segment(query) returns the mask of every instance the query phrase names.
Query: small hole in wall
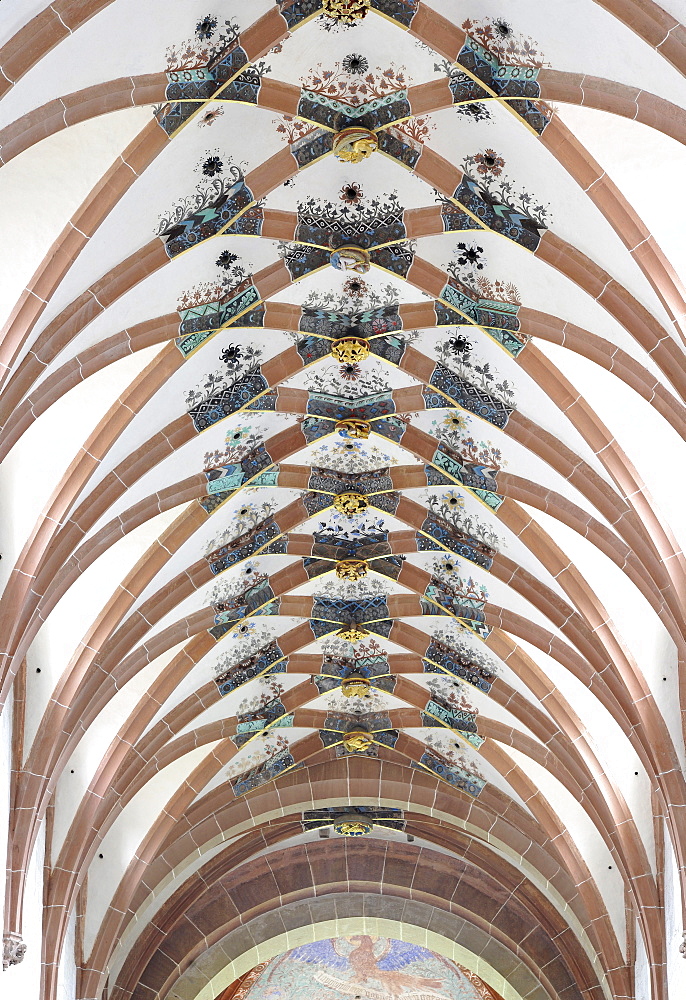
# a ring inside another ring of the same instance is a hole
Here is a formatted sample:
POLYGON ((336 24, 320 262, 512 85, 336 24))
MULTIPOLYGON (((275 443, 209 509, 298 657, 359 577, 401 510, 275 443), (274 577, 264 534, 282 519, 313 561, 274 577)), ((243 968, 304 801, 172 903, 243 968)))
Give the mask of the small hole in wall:
POLYGON ((639 772, 637 771, 634 772, 635 776, 638 776, 639 772))
POLYGON ((41 668, 36 668, 36 673, 41 673, 41 668))
POLYGON ((609 865, 608 868, 608 870, 612 870, 613 866, 611 865, 609 865))
POLYGON ((662 681, 666 681, 668 679, 665 677, 661 678, 664 680, 662 681))
POLYGON ((103 859, 104 857, 105 856, 101 853, 98 855, 99 859, 103 859))
POLYGON ((75 773, 73 768, 72 770, 71 768, 70 773, 73 774, 75 773))

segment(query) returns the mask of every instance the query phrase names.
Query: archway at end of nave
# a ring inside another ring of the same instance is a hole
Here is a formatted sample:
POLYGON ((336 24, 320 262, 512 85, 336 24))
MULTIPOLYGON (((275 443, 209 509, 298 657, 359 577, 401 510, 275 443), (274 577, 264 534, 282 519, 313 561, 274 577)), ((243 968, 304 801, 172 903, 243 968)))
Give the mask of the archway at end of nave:
MULTIPOLYGON (((430 934, 435 951, 410 939, 418 936, 411 927, 396 930, 404 939, 373 933, 354 932, 334 937, 324 937, 298 945, 250 969, 216 995, 216 1000, 367 1000, 503 1000, 501 994, 481 977, 457 960, 457 956, 467 961, 463 947, 436 934, 430 934)), ((515 991, 507 990, 513 999, 517 996, 515 991)))

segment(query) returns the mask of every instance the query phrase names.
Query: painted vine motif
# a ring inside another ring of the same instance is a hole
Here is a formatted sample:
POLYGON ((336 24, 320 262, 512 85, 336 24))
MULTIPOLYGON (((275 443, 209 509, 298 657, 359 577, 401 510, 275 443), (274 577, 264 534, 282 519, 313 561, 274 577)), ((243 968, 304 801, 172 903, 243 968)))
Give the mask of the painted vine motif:
POLYGON ((516 407, 515 385, 502 376, 491 363, 473 358, 471 345, 462 334, 455 330, 453 335, 436 345, 436 355, 443 365, 489 395, 499 400, 511 409, 516 407))
POLYGON ((532 194, 524 189, 516 189, 513 181, 504 176, 505 159, 492 150, 473 154, 464 158, 461 165, 463 172, 477 184, 481 192, 486 194, 491 204, 504 204, 513 211, 521 213, 530 218, 538 229, 548 229, 551 224, 550 204, 545 205, 532 194))
POLYGON ((341 659, 359 659, 367 657, 374 658, 385 657, 386 653, 382 646, 373 637, 354 644, 346 640, 335 637, 328 637, 319 644, 326 660, 330 661, 341 659))
POLYGON ((351 66, 352 55, 340 62, 335 63, 333 69, 325 68, 320 62, 308 76, 300 79, 303 90, 356 107, 377 100, 406 89, 409 83, 404 66, 398 67, 389 66, 384 69, 378 67, 368 72, 367 59, 362 60, 366 65, 364 70, 351 66))
POLYGON ((232 514, 232 523, 212 539, 205 550, 207 555, 235 540, 255 528, 274 514, 277 509, 277 505, 271 502, 253 503, 245 499, 245 497, 260 491, 247 488, 243 492, 244 501, 232 514))
POLYGON ((445 760, 451 766, 460 768, 485 782, 486 778, 479 767, 478 761, 466 753, 463 744, 457 742, 447 733, 440 731, 427 733, 424 740, 431 750, 445 760))
POLYGON ((466 662, 472 662, 486 672, 497 677, 500 671, 497 661, 487 653, 483 646, 472 644, 466 641, 464 629, 456 623, 449 626, 443 626, 432 629, 430 633, 432 639, 451 650, 466 662))
POLYGON ((219 356, 219 360, 223 362, 224 367, 205 374, 202 379, 197 385, 186 392, 185 403, 189 411, 221 392, 231 390, 241 379, 259 372, 262 355, 261 349, 250 344, 244 345, 229 343, 222 351, 219 356))
POLYGON ((388 700, 383 694, 373 688, 363 696, 354 698, 347 698, 339 693, 330 693, 327 698, 327 708, 330 713, 340 715, 352 715, 360 722, 372 713, 377 715, 388 710, 388 700))
POLYGON ((213 667, 214 677, 220 677, 249 657, 254 655, 266 646, 273 640, 275 633, 274 629, 263 624, 252 621, 246 621, 237 629, 229 631, 222 643, 222 655, 218 658, 213 667))
POLYGON ((390 387, 385 369, 380 365, 371 366, 368 362, 363 367, 356 363, 347 363, 343 364, 330 364, 307 373, 306 387, 310 392, 335 396, 342 399, 353 400, 389 391, 390 387))
POLYGON ((249 684, 250 692, 241 701, 235 711, 236 716, 259 713, 265 706, 279 699, 286 689, 280 678, 284 675, 276 674, 265 677, 256 678, 249 684))
POLYGON ((225 575, 215 582, 209 595, 209 603, 217 613, 221 613, 248 589, 257 587, 269 579, 268 574, 262 571, 254 561, 248 561, 243 563, 238 574, 229 578, 225 575))
POLYGON ((474 513, 466 513, 464 496, 455 490, 450 490, 440 494, 433 493, 426 491, 423 495, 423 499, 432 515, 440 519, 452 527, 477 539, 496 551, 501 551, 504 545, 504 539, 489 525, 485 523, 474 513))
POLYGON ((315 23, 321 30, 335 34, 347 31, 361 25, 363 20, 345 21, 334 18, 324 13, 315 18, 315 23))
POLYGON ((436 131, 437 125, 429 116, 413 116, 397 123, 392 126, 390 130, 403 134, 415 143, 423 145, 427 142, 432 134, 436 131))
MULTIPOLYGON (((182 293, 177 302, 177 310, 181 313, 209 303, 219 302, 228 297, 244 282, 252 280, 252 272, 239 264, 226 268, 226 274, 213 280, 198 283, 182 293)), ((220 254, 221 258, 226 251, 220 254)))
POLYGON ((475 580, 471 576, 466 579, 461 576, 459 562, 455 556, 444 554, 433 559, 427 567, 433 578, 439 581, 446 586, 454 597, 467 601, 486 602, 489 596, 487 587, 475 580))
POLYGON ((389 282, 377 289, 370 285, 361 278, 356 276, 347 280, 342 291, 312 292, 305 298, 302 304, 304 309, 319 309, 350 314, 357 314, 379 308, 396 306, 400 303, 397 288, 389 282))
POLYGON ((166 51, 167 72, 195 69, 207 66, 238 41, 240 30, 238 24, 232 19, 220 20, 219 16, 207 15, 196 23, 195 31, 193 37, 179 44, 168 47, 166 51))
POLYGON ((248 425, 235 425, 226 431, 225 440, 225 446, 223 450, 216 449, 212 452, 206 452, 204 456, 203 469, 206 471, 226 465, 239 463, 256 449, 263 441, 262 435, 255 431, 248 425))
POLYGON ((464 460, 472 464, 485 466, 491 470, 499 471, 507 465, 500 449, 489 443, 482 440, 478 441, 469 431, 472 424, 472 418, 466 413, 459 411, 451 411, 441 420, 433 420, 430 431, 439 442, 446 445, 462 456, 464 460))
MULTIPOLYGON (((478 300, 485 300, 520 305, 521 297, 517 286, 512 282, 490 278, 482 272, 487 265, 487 258, 483 248, 474 242, 468 243, 462 241, 457 243, 453 251, 453 259, 446 264, 446 272, 478 300)), ((448 202, 439 194, 436 200, 442 203, 448 202)))
POLYGON ((321 590, 317 590, 313 596, 317 599, 331 599, 351 601, 362 601, 380 596, 387 596, 393 592, 393 585, 391 581, 385 578, 368 575, 363 580, 355 582, 331 579, 324 582, 321 590))
POLYGON ((276 127, 276 133, 290 145, 292 145, 305 137, 318 130, 320 126, 312 122, 285 114, 271 120, 276 127))
POLYGON ((311 452, 311 462, 313 466, 334 471, 356 473, 378 471, 397 464, 397 459, 385 453, 375 445, 368 442, 356 440, 337 440, 323 442, 311 452))
POLYGON ((508 65, 531 67, 539 69, 550 65, 544 58, 538 47, 538 43, 533 38, 517 33, 510 22, 502 18, 485 17, 479 20, 468 19, 461 23, 462 29, 481 46, 497 58, 500 63, 508 65))
POLYGON ((454 710, 468 712, 475 716, 478 715, 478 710, 474 706, 468 695, 466 686, 459 679, 438 675, 428 675, 427 685, 434 700, 454 710))
POLYGON ((171 240, 175 238, 178 228, 194 216, 214 206, 227 196, 235 185, 243 183, 246 164, 236 164, 230 157, 218 150, 205 152, 194 168, 195 173, 200 174, 194 193, 181 198, 167 213, 160 215, 155 235, 171 240))
POLYGON ((260 738, 259 742, 253 740, 248 750, 243 750, 233 759, 224 772, 228 778, 234 778, 242 775, 260 765, 265 764, 289 749, 289 742, 287 737, 277 730, 268 730, 264 736, 260 738))

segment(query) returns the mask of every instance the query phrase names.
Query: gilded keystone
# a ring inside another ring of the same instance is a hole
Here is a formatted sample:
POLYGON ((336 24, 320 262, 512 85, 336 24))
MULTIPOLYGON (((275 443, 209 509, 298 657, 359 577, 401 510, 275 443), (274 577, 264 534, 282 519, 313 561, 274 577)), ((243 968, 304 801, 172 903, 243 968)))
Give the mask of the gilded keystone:
POLYGON ((372 131, 358 126, 347 128, 336 134, 333 143, 333 154, 340 161, 355 164, 360 162, 372 155, 378 148, 378 140, 376 134, 372 131))
POLYGON ((366 561, 353 559, 339 561, 336 565, 336 576, 340 579, 355 582, 361 579, 367 575, 368 569, 366 561))
POLYGON ((347 516, 351 516, 364 511, 368 508, 369 504, 365 497, 359 494, 353 493, 343 493, 336 496, 334 499, 333 505, 336 511, 347 516))

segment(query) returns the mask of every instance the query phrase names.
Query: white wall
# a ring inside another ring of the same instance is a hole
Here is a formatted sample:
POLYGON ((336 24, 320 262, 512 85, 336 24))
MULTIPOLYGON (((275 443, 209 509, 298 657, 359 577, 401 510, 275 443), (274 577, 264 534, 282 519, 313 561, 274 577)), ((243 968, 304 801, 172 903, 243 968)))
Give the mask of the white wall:
POLYGON ((667 953, 667 971, 668 993, 670 998, 686 997, 686 956, 682 956, 679 951, 684 925, 677 862, 668 831, 665 829, 665 855, 664 859, 665 871, 665 934, 667 953))
POLYGON ((39 1000, 42 952, 43 884, 43 872, 45 849, 45 827, 42 823, 27 874, 22 932, 23 938, 27 946, 26 956, 21 964, 9 968, 3 973, 0 982, 0 996, 5 1000, 39 1000))
POLYGON ((635 990, 634 992, 635 1000, 651 1000, 651 994, 650 973, 646 951, 640 928, 637 922, 636 927, 636 952, 635 975, 635 990))
MULTIPOLYGON (((11 754, 12 726, 13 696, 11 692, 0 718, 0 857, 4 865, 7 854, 10 798, 11 754)), ((0 895, 0 926, 4 927, 4 890, 0 895)))
POLYGON ((74 908, 70 916, 69 923, 60 958, 57 987, 57 1000, 75 1000, 76 994, 76 975, 75 952, 76 928, 76 912, 74 908))

